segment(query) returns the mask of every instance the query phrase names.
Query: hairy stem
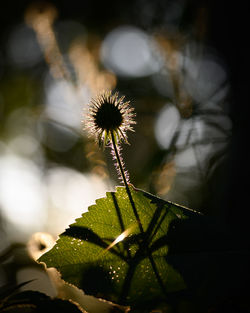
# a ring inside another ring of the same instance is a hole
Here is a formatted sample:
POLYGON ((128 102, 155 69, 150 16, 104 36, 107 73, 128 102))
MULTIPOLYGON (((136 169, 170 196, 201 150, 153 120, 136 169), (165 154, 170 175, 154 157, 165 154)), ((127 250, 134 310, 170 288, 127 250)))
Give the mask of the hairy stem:
POLYGON ((144 232, 140 218, 136 209, 135 204, 133 200, 132 195, 130 191, 126 177, 126 173, 124 169, 123 163, 122 163, 120 154, 117 148, 114 135, 112 131, 111 134, 112 144, 115 155, 120 172, 122 178, 128 195, 129 199, 130 202, 139 227, 141 233, 144 234, 144 232))
POLYGON ((111 132, 112 145, 115 155, 119 169, 123 182, 127 190, 128 186, 128 184, 126 176, 126 173, 121 159, 120 152, 118 150, 115 140, 114 134, 115 133, 111 132))

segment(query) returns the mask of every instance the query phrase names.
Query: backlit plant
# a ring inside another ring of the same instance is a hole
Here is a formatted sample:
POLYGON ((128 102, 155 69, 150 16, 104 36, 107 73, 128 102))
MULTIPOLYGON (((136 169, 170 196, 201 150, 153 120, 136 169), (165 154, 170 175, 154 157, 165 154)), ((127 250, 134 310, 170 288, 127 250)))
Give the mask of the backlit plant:
POLYGON ((63 280, 84 290, 84 292, 125 306, 126 311, 135 309, 139 312, 147 312, 157 307, 166 305, 170 294, 186 288, 184 279, 167 258, 171 245, 168 239, 168 233, 175 237, 179 235, 173 231, 172 225, 177 224, 184 220, 197 218, 197 213, 172 203, 165 201, 134 187, 129 182, 129 176, 125 169, 122 159, 120 146, 122 142, 128 143, 127 134, 128 130, 132 131, 135 117, 134 109, 130 105, 128 101, 124 103, 124 97, 119 97, 118 93, 106 92, 91 100, 87 117, 87 122, 84 126, 102 147, 110 146, 113 157, 116 161, 116 166, 125 187, 117 187, 116 192, 106 192, 106 198, 96 199, 96 204, 89 207, 87 213, 85 213, 62 234, 52 249, 40 257, 39 262, 44 262, 49 267, 55 267, 61 274, 63 280))

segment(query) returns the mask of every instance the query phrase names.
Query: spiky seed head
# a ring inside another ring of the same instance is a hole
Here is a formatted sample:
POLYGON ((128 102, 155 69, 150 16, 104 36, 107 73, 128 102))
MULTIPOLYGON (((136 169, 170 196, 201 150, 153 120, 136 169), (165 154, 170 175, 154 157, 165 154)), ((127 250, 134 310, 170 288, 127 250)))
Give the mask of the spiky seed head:
POLYGON ((89 105, 89 110, 87 116, 86 128, 90 134, 95 137, 99 144, 105 146, 111 141, 112 133, 117 143, 122 140, 128 144, 126 131, 133 131, 132 125, 136 123, 133 118, 135 117, 134 109, 130 105, 129 101, 124 101, 125 96, 119 97, 118 92, 112 94, 112 91, 106 91, 96 97, 92 99, 89 105))

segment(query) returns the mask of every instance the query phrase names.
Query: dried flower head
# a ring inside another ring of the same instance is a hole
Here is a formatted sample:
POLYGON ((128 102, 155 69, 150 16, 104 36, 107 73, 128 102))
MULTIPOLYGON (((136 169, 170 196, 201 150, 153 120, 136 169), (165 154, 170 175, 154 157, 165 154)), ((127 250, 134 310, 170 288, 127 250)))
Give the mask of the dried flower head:
POLYGON ((135 115, 134 109, 130 107, 129 101, 125 102, 123 101, 125 97, 119 97, 117 92, 113 94, 111 91, 107 91, 100 95, 96 98, 91 100, 89 108, 89 112, 87 118, 87 128, 90 134, 94 136, 99 143, 105 146, 112 141, 112 135, 117 143, 122 139, 128 144, 126 132, 129 130, 133 132, 132 124, 136 123, 133 119, 135 115))

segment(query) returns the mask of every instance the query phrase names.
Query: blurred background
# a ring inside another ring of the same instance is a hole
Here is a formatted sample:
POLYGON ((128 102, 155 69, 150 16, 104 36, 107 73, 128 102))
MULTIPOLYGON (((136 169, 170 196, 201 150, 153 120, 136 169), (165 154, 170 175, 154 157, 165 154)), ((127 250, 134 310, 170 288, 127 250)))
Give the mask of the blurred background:
MULTIPOLYGON (((32 260, 53 243, 55 238, 93 203, 96 198, 102 197, 119 183, 108 149, 102 152, 83 130, 84 113, 91 98, 107 88, 118 92, 131 102, 137 114, 135 132, 128 134, 131 146, 123 146, 124 160, 133 185, 164 198, 226 221, 232 228, 241 232, 243 237, 249 234, 246 213, 247 188, 246 182, 249 166, 246 134, 249 127, 248 119, 249 49, 246 34, 247 19, 244 4, 222 1, 161 0, 109 1, 86 0, 81 2, 71 1, 36 2, 32 1, 6 2, 0 14, 0 174, 0 285, 19 282, 45 275, 32 260)), ((42 286, 39 280, 31 283, 27 288, 39 286, 45 292, 53 295, 53 289, 49 284, 42 286)))

